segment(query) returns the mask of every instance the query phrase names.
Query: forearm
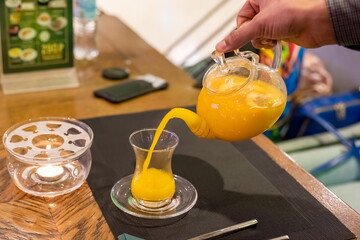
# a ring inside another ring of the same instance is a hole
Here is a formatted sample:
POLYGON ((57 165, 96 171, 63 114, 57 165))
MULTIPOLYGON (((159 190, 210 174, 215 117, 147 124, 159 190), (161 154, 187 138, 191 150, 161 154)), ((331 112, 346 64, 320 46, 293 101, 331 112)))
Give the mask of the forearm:
POLYGON ((339 45, 351 47, 352 46, 360 46, 360 0, 326 0, 328 8, 332 22, 337 42, 339 45))

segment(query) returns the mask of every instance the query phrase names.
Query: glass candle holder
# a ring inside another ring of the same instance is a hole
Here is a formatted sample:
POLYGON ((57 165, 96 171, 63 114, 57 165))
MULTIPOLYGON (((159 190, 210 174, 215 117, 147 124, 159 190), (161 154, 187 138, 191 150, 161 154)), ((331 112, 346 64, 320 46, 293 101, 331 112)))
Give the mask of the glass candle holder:
POLYGON ((93 133, 90 127, 84 123, 75 119, 58 117, 45 117, 28 120, 17 124, 9 128, 5 133, 3 137, 3 143, 7 153, 7 165, 8 171, 13 181, 18 188, 27 193, 38 196, 48 197, 52 197, 68 193, 78 188, 83 184, 87 177, 91 168, 92 158, 90 150, 93 138, 93 133))

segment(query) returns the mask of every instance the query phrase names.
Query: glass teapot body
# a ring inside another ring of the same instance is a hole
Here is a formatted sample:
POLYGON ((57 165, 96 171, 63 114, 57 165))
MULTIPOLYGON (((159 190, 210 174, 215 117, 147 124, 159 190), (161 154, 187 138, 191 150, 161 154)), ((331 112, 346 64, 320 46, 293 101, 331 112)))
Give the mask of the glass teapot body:
POLYGON ((225 59, 223 55, 213 59, 218 63, 210 67, 206 73, 203 80, 203 87, 198 97, 197 106, 197 113, 210 131, 213 138, 229 141, 237 141, 251 138, 269 129, 280 117, 285 107, 287 95, 284 81, 275 69, 259 63, 257 54, 250 52, 237 52, 236 56, 225 59))

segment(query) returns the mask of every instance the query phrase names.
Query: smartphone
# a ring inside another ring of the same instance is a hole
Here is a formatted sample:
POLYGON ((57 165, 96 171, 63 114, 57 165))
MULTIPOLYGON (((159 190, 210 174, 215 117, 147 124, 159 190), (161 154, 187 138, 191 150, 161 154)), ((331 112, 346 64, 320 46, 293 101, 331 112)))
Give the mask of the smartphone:
POLYGON ((139 76, 134 79, 124 82, 108 87, 100 89, 94 91, 94 95, 97 97, 102 98, 110 102, 115 103, 119 103, 148 93, 167 88, 168 84, 165 80, 156 76, 149 74, 145 75, 139 76))

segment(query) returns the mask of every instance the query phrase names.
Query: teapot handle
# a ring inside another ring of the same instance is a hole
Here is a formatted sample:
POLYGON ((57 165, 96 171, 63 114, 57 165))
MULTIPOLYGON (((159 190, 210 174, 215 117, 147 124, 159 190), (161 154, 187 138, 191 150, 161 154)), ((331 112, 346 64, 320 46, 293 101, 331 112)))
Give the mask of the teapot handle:
POLYGON ((278 40, 276 44, 274 48, 273 47, 274 56, 273 61, 271 67, 272 69, 276 70, 280 67, 281 59, 282 46, 281 45, 281 40, 278 40))
MULTIPOLYGON (((276 70, 280 67, 281 61, 281 56, 282 50, 281 41, 276 41, 276 44, 274 48, 273 47, 274 56, 273 61, 271 67, 273 70, 278 71, 276 70)), ((250 51, 240 52, 239 48, 233 51, 236 55, 241 56, 247 58, 250 56, 253 58, 252 61, 253 63, 257 64, 258 62, 259 61, 257 56, 253 56, 255 55, 250 51)))

